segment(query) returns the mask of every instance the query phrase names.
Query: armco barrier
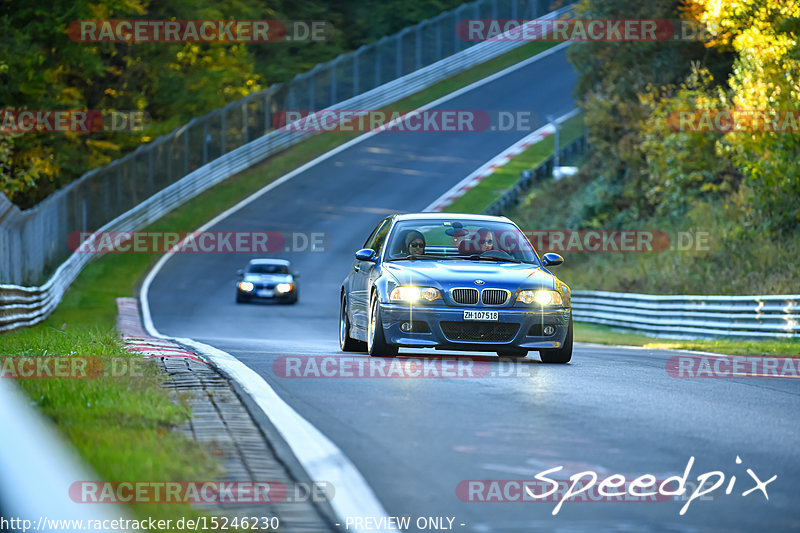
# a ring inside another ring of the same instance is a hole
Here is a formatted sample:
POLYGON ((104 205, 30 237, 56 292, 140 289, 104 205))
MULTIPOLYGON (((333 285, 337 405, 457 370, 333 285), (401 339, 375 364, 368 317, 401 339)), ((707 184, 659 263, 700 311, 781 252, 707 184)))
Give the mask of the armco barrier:
MULTIPOLYGON (((56 204, 55 215, 26 224, 21 221, 8 223, 7 201, 0 205, 0 279, 23 277, 20 269, 12 270, 10 260, 25 255, 27 261, 35 261, 40 269, 46 263, 46 252, 55 246, 65 246, 68 231, 134 230, 142 228, 204 191, 229 177, 254 165, 313 134, 302 131, 279 131, 273 130, 203 165, 105 224, 92 224, 88 221, 92 214, 88 208, 83 208, 82 223, 70 229, 59 223, 60 204, 56 204)), ((481 42, 427 66, 332 106, 326 109, 377 109, 418 92, 444 79, 525 44, 515 40, 497 40, 481 42)), ((42 287, 26 287, 8 284, 0 286, 0 332, 38 323, 51 313, 59 303, 65 291, 94 254, 72 253, 42 287)), ((37 209, 48 209, 48 202, 55 202, 59 195, 72 194, 69 190, 59 191, 26 214, 35 218, 37 209)), ((100 196, 120 198, 121 188, 104 189, 100 183, 100 196)), ((541 17, 548 19, 565 17, 572 7, 565 7, 541 17)), ((74 201, 80 203, 81 198, 75 197, 74 201)))
POLYGON ((572 294, 572 307, 574 320, 632 329, 653 336, 676 338, 756 338, 773 337, 800 338, 800 295, 733 296, 691 295, 657 295, 575 290, 572 294))

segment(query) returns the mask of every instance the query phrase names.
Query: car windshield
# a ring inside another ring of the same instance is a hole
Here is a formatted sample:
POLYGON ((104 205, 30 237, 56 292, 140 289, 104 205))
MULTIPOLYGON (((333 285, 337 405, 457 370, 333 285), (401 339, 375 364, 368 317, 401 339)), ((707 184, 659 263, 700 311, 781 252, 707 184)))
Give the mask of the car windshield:
POLYGON ((284 265, 274 264, 249 264, 247 271, 248 273, 259 274, 289 274, 288 267, 284 265))
POLYGON ((490 260, 529 263, 539 265, 538 257, 533 247, 523 233, 514 225, 507 222, 463 219, 459 220, 408 220, 398 222, 392 232, 386 255, 387 260, 401 260, 411 257, 441 259, 451 259, 468 258, 474 260, 490 260))

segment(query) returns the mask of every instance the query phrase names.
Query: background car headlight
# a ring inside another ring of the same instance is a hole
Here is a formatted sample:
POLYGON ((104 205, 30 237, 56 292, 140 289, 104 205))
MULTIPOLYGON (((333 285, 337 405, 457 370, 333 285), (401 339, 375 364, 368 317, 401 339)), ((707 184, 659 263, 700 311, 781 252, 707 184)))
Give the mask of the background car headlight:
POLYGON ((253 283, 244 281, 238 284, 239 289, 245 292, 251 292, 254 288, 254 287, 253 283))
POLYGON ((528 304, 536 303, 543 306, 552 305, 562 305, 563 301, 560 293, 552 290, 522 290, 517 297, 517 301, 528 304))
POLYGON ((392 301, 416 302, 421 300, 430 302, 441 298, 441 294, 439 290, 434 288, 428 287, 399 286, 391 291, 389 299, 392 301))
POLYGON ((278 293, 286 293, 291 291, 292 289, 292 284, 286 283, 280 283, 275 286, 278 293))

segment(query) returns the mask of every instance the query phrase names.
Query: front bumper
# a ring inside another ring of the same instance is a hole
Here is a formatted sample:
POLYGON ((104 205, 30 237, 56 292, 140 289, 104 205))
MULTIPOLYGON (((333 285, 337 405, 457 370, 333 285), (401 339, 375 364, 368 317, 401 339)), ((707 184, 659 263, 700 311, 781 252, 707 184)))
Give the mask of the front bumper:
POLYGON ((420 305, 412 306, 405 304, 381 304, 381 316, 386 342, 406 347, 426 347, 458 350, 481 351, 493 351, 510 348, 545 349, 558 348, 562 346, 566 338, 571 310, 567 308, 554 308, 550 309, 509 307, 494 308, 490 307, 420 305), (498 322, 464 321, 464 310, 498 311, 498 322), (411 322, 417 331, 406 332, 400 328, 404 322, 411 322), (542 330, 548 325, 554 327, 555 331, 552 335, 544 335, 542 330), (489 326, 496 323, 497 327, 489 326))
POLYGON ((242 290, 237 287, 236 291, 238 295, 246 299, 255 300, 273 300, 286 301, 295 299, 297 296, 297 289, 295 286, 291 291, 284 293, 280 293, 273 289, 266 289, 271 290, 272 294, 268 295, 264 293, 262 288, 258 288, 248 292, 242 290))

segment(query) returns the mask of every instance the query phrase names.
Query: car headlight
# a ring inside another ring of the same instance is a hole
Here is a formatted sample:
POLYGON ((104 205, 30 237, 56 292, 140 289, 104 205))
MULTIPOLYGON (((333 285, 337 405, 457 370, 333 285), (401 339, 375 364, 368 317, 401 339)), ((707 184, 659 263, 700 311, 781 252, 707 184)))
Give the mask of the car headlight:
POLYGON ((542 306, 559 305, 563 304, 562 296, 559 292, 551 290, 522 290, 517 297, 517 301, 526 304, 536 303, 542 306))
POLYGON ((243 281, 238 284, 239 289, 245 292, 251 292, 254 288, 254 287, 253 283, 245 281, 243 281))
POLYGON ((440 291, 434 288, 428 287, 398 286, 391 291, 389 298, 392 301, 417 302, 421 300, 424 301, 431 302, 442 298, 440 291))
POLYGON ((291 291, 292 289, 292 284, 288 283, 280 283, 275 286, 278 293, 286 293, 291 291))

